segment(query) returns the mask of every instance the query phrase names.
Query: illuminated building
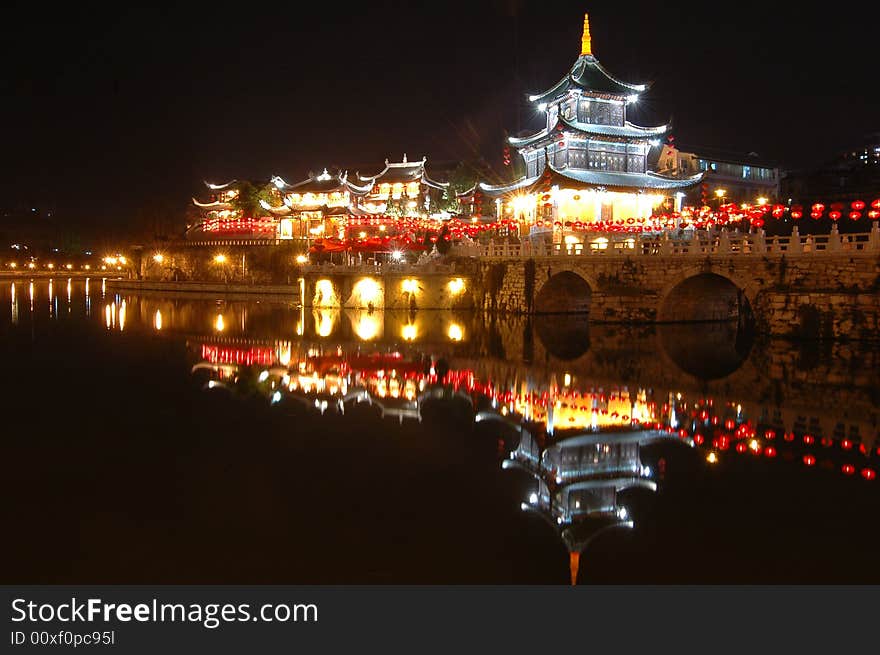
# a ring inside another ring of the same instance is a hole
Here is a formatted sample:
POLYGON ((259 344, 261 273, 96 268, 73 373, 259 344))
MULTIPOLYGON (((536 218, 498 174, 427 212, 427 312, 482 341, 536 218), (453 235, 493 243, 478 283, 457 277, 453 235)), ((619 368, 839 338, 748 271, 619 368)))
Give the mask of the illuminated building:
POLYGON ((275 238, 279 222, 273 217, 266 215, 245 216, 237 203, 243 186, 251 183, 235 180, 222 184, 205 183, 210 192, 210 199, 204 203, 192 197, 192 202, 201 215, 201 220, 194 225, 188 226, 187 237, 202 236, 239 236, 251 238, 275 238))
POLYGON ((359 184, 370 185, 370 191, 364 199, 364 208, 369 212, 378 212, 403 216, 424 216, 438 213, 439 201, 448 186, 448 182, 439 182, 430 178, 426 171, 426 158, 413 162, 409 162, 405 153, 401 162, 390 162, 386 159, 384 169, 374 175, 358 175, 359 184))
POLYGON ((330 174, 325 167, 321 174, 316 175, 310 171, 308 179, 294 184, 289 184, 279 177, 274 177, 272 181, 280 194, 282 202, 276 206, 264 205, 265 209, 279 219, 278 236, 282 239, 302 238, 307 239, 338 236, 339 227, 345 225, 345 219, 352 213, 363 213, 357 210, 359 199, 364 197, 370 189, 370 184, 356 184, 349 181, 347 171, 330 174))
POLYGON ((629 108, 636 106, 647 86, 625 83, 611 75, 594 57, 588 20, 585 15, 581 53, 567 74, 548 90, 528 97, 538 113, 543 114, 546 121, 541 131, 522 137, 510 137, 509 144, 517 149, 525 164, 525 176, 513 183, 501 185, 478 184, 478 190, 503 218, 516 218, 525 226, 565 228, 567 223, 579 222, 590 226, 649 217, 667 198, 700 182, 703 176, 700 171, 686 177, 670 177, 653 171, 648 163, 659 153, 661 141, 670 126, 642 127, 628 121, 629 108))
MULTIPOLYGON (((662 174, 676 177, 687 178, 697 172, 705 172, 705 189, 708 202, 713 203, 721 197, 715 191, 723 190, 723 201, 727 202, 755 204, 759 197, 767 198, 769 202, 774 202, 779 198, 780 184, 780 169, 773 164, 762 160, 754 153, 740 154, 711 148, 689 149, 683 150, 668 144, 663 147, 658 160, 657 168, 662 174)), ((688 190, 685 204, 695 206, 703 204, 699 187, 688 190)))

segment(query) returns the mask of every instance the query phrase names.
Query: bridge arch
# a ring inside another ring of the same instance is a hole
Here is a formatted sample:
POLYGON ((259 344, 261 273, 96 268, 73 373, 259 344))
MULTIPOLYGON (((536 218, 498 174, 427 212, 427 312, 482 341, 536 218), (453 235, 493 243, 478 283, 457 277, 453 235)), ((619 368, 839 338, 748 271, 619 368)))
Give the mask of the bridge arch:
MULTIPOLYGON (((561 268, 554 270, 548 267, 543 282, 537 286, 534 304, 534 312, 538 314, 589 314, 595 283, 591 283, 582 272, 571 268, 561 268)), ((543 277, 540 267, 537 273, 538 278, 543 277)))
POLYGON ((694 267, 685 270, 671 280, 663 289, 659 295, 657 314, 657 322, 665 323, 680 322, 743 321, 751 318, 754 305, 755 292, 747 281, 726 272, 694 267))

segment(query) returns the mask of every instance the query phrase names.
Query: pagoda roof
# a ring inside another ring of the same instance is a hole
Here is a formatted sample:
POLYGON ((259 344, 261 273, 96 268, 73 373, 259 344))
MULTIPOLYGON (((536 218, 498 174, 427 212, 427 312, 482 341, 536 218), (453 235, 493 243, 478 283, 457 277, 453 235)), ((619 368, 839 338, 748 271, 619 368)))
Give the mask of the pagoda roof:
POLYGON ((348 181, 347 172, 330 174, 326 168, 318 176, 311 172, 306 180, 293 184, 288 184, 280 178, 275 178, 277 187, 284 192, 301 194, 308 193, 330 193, 347 191, 355 195, 365 195, 369 190, 370 186, 360 186, 348 181))
POLYGON ((426 156, 415 162, 408 162, 405 154, 402 162, 390 162, 386 159, 384 169, 375 175, 366 176, 358 174, 358 179, 371 185, 378 183, 402 183, 419 182, 436 189, 442 190, 448 187, 448 182, 439 182, 430 178, 425 170, 426 156))
POLYGON ((627 96, 647 90, 649 85, 645 84, 634 85, 624 82, 611 75, 598 61, 591 53, 579 56, 567 74, 553 86, 549 89, 541 93, 528 96, 530 102, 550 102, 574 89, 579 89, 586 92, 623 98, 627 96))
POLYGON ((233 209, 232 203, 216 201, 207 203, 203 203, 192 197, 192 201, 194 205, 202 209, 211 210, 222 210, 233 209))
MULTIPOLYGON (((670 128, 668 124, 655 127, 646 127, 638 126, 628 121, 622 126, 606 125, 577 122, 560 118, 558 123, 578 132, 592 136, 598 136, 615 137, 631 139, 645 139, 654 138, 666 134, 670 128)), ((524 147, 538 143, 551 137, 552 130, 546 128, 534 134, 526 137, 509 137, 508 142, 515 147, 524 147)))
POLYGON ((603 188, 616 191, 670 191, 688 188, 698 183, 703 179, 705 172, 701 172, 689 177, 667 177, 654 172, 640 173, 633 173, 578 169, 557 169, 547 161, 544 171, 539 175, 529 178, 523 178, 507 185, 488 185, 480 183, 480 191, 492 197, 496 197, 519 191, 532 192, 548 192, 554 185, 564 188, 587 189, 603 188))
POLYGON ((228 188, 233 188, 237 185, 238 181, 237 179, 235 179, 223 184, 215 184, 204 181, 204 183, 209 189, 214 190, 224 190, 228 188))

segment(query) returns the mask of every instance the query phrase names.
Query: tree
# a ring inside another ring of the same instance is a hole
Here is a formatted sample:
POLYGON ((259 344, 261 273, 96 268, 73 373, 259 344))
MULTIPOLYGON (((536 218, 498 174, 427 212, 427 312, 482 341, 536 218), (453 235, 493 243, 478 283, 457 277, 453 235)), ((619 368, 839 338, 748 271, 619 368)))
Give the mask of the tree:
POLYGON ((460 205, 456 195, 469 190, 477 183, 479 176, 479 171, 471 162, 460 162, 450 176, 448 187, 444 191, 440 205, 443 210, 450 212, 456 212, 460 211, 460 205))
POLYGON ((276 199, 276 190, 272 184, 256 185, 248 181, 243 181, 238 186, 238 195, 233 199, 232 203, 233 207, 241 212, 242 218, 255 218, 264 215, 265 211, 262 207, 260 201, 265 201, 271 205, 276 199))

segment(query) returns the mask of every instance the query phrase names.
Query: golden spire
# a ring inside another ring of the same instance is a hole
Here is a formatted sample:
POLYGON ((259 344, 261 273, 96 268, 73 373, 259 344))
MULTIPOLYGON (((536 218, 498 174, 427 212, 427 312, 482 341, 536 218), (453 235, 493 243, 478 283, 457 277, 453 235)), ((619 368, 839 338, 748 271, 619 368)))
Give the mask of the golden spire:
POLYGON ((589 18, 587 13, 585 13, 584 18, 581 51, 581 55, 592 55, 591 38, 589 24, 589 18))

